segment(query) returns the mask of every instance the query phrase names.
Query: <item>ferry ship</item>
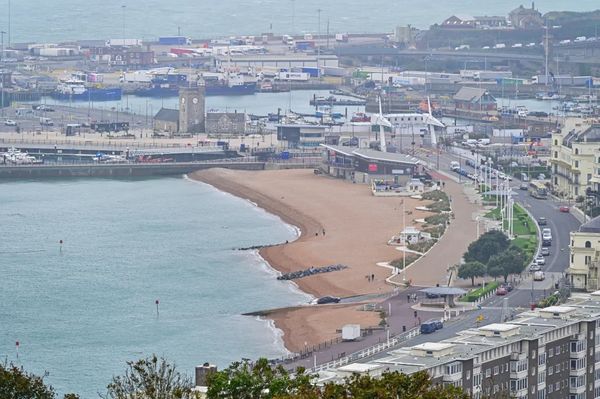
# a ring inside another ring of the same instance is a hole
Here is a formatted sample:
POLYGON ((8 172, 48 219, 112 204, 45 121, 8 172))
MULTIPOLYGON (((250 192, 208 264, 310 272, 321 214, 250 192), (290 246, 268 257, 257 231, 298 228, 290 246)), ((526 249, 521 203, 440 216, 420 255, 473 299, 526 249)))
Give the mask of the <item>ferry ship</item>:
MULTIPOLYGON (((203 78, 205 85, 205 96, 251 95, 257 93, 257 83, 254 81, 245 81, 243 77, 238 75, 231 75, 228 77, 224 77, 220 75, 204 75, 203 78)), ((167 74, 163 75, 156 75, 152 78, 149 86, 134 90, 134 95, 149 97, 173 97, 178 96, 179 88, 184 87, 188 84, 188 77, 184 74, 167 74)))
POLYGON ((87 86, 85 81, 71 78, 71 79, 62 80, 54 91, 49 95, 53 98, 59 100, 86 101, 117 101, 121 99, 122 95, 122 89, 117 87, 110 88, 106 88, 95 86, 87 86))

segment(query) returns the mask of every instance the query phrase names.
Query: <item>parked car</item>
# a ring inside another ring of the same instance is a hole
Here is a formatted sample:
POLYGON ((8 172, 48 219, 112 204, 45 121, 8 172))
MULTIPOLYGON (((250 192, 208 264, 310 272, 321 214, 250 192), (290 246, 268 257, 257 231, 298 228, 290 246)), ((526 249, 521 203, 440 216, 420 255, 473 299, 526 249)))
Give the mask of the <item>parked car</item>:
POLYGON ((340 302, 340 298, 339 297, 329 296, 326 296, 322 297, 317 300, 317 304, 321 304, 338 303, 340 302))
POLYGON ((550 240, 542 240, 542 247, 550 247, 552 245, 552 241, 550 240))
POLYGON ((544 256, 548 256, 550 255, 550 251, 548 247, 542 247, 541 250, 541 255, 544 256))
POLYGON ((547 225, 547 221, 545 217, 542 217, 538 218, 538 224, 539 226, 543 226, 547 225))
POLYGON ((560 206, 559 209, 559 211, 564 213, 568 213, 570 212, 570 208, 567 206, 560 206))
POLYGON ((521 183, 519 187, 520 190, 528 190, 528 184, 524 182, 525 183, 521 183))
POLYGON ((539 271, 541 270, 541 266, 534 262, 534 263, 530 265, 529 270, 530 272, 534 272, 539 271))
POLYGON ((511 283, 504 283, 500 286, 504 288, 508 291, 509 292, 510 292, 514 289, 511 283))
POLYGON ((14 120, 8 119, 6 119, 4 123, 5 126, 17 126, 17 124, 14 120))
POLYGON ((496 291, 496 295, 500 296, 504 296, 507 295, 508 291, 507 289, 501 286, 502 287, 498 287, 496 291))
POLYGON ((426 298, 432 299, 439 298, 440 296, 440 295, 432 293, 426 292, 426 298))
POLYGON ((546 261, 545 263, 545 259, 544 257, 540 255, 541 256, 536 257, 535 259, 535 263, 538 265, 545 265, 546 261))

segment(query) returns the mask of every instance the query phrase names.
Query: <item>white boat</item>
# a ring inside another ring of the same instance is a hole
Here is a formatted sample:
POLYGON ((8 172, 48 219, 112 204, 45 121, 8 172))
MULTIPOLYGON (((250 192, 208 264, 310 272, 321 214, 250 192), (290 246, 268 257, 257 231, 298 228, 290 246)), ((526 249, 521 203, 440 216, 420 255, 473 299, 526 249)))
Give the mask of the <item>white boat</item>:
POLYGON ((6 152, 0 154, 0 160, 5 164, 21 165, 42 163, 34 157, 25 152, 23 152, 13 147, 6 152))
POLYGON ((586 95, 581 95, 574 98, 573 97, 573 101, 578 102, 596 102, 598 101, 598 97, 596 95, 590 94, 584 94, 586 95))

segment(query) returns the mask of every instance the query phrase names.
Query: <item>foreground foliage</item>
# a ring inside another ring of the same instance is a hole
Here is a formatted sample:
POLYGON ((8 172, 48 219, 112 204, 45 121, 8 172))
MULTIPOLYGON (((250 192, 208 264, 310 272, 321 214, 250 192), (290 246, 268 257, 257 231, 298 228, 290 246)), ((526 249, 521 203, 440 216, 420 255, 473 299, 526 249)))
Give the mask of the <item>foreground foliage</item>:
POLYGON ((313 382, 313 376, 307 375, 303 369, 299 369, 297 374, 293 378, 281 365, 273 368, 269 365, 266 359, 261 359, 254 366, 247 363, 235 363, 228 368, 216 373, 209 377, 207 398, 212 399, 348 399, 352 398, 395 399, 466 399, 470 397, 460 389, 453 387, 434 386, 427 373, 421 372, 411 375, 407 375, 397 372, 384 372, 381 376, 376 378, 368 375, 354 375, 345 379, 342 383, 328 383, 321 387, 316 386, 313 382))

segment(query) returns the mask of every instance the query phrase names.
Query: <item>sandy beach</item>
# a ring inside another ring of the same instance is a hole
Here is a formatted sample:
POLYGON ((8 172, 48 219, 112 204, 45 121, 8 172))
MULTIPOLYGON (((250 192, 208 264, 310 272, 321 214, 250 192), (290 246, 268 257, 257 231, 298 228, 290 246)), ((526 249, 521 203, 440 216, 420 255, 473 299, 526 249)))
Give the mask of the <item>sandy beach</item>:
MULTIPOLYGON (((387 244, 388 240, 402 229, 402 199, 373 197, 368 187, 322 176, 315 176, 311 170, 285 170, 252 172, 215 169, 194 173, 190 177, 242 198, 249 199, 268 212, 278 215, 286 222, 299 227, 302 233, 299 239, 291 243, 262 249, 259 254, 276 270, 286 272, 340 263, 349 266, 346 270, 322 274, 295 280, 301 290, 319 297, 329 295, 344 297, 363 294, 388 292, 393 288, 385 282, 391 271, 375 264, 400 258, 402 253, 387 244), (366 276, 374 276, 372 283, 366 276)), ((345 323, 357 323, 364 327, 376 326, 380 320, 378 313, 357 310, 358 305, 338 306, 315 306, 273 313, 269 317, 273 318, 277 327, 283 330, 286 347, 293 351, 334 338, 345 323)), ((412 220, 428 216, 428 212, 413 211, 406 219, 407 225, 413 225, 412 220)), ((428 202, 406 198, 406 209, 410 210, 428 202)))

